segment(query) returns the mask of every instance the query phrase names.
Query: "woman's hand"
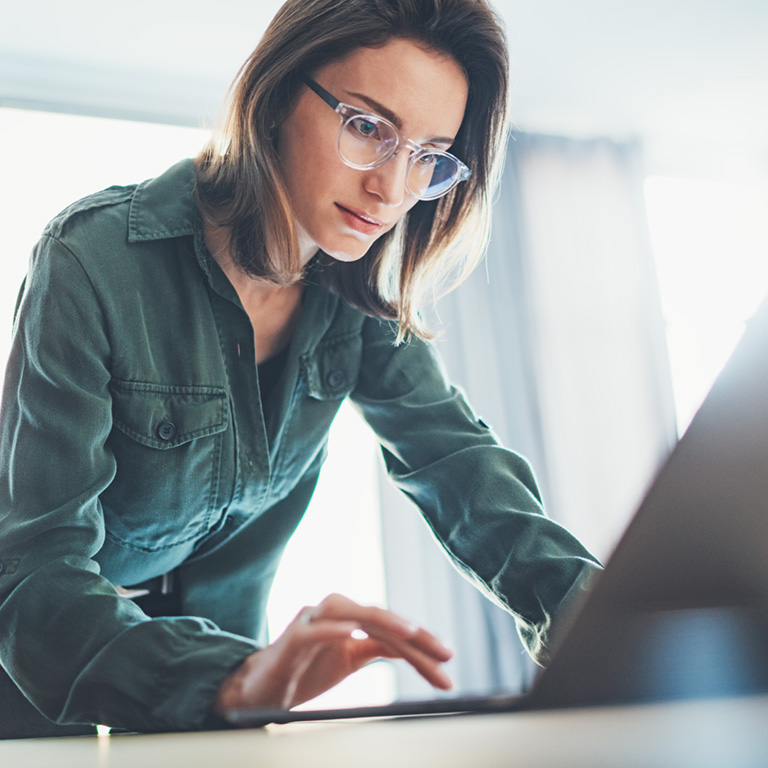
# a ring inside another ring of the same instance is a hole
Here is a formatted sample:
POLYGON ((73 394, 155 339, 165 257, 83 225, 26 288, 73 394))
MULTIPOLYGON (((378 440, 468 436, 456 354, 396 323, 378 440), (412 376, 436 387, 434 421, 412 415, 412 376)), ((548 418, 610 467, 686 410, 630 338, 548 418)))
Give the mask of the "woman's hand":
POLYGON ((274 643, 252 654, 223 682, 214 704, 215 714, 226 719, 227 711, 241 707, 290 708, 316 697, 368 663, 378 658, 401 658, 407 661, 432 685, 441 689, 450 689, 453 685, 441 666, 453 655, 434 635, 409 623, 390 611, 376 607, 364 606, 338 594, 331 594, 317 606, 303 608, 280 637, 274 643))

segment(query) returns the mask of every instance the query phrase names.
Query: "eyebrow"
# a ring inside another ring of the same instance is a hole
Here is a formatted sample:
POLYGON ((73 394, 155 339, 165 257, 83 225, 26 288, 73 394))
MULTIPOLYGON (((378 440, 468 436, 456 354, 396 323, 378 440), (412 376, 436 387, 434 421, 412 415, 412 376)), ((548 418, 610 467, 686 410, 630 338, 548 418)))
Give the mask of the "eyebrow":
MULTIPOLYGON (((380 115, 391 122, 400 130, 402 130, 402 121, 394 112, 374 99, 358 92, 348 92, 350 96, 354 97, 364 102, 373 109, 380 115)), ((430 143, 452 145, 456 138, 440 136, 434 136, 426 139, 423 143, 430 143)))

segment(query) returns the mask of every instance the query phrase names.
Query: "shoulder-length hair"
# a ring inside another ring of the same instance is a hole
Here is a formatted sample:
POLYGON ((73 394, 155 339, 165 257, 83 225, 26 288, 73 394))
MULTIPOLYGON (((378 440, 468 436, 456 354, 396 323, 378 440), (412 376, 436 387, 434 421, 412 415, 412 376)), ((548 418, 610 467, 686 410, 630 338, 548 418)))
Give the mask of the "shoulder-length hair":
POLYGON ((502 25, 486 0, 288 0, 280 9, 233 84, 219 130, 196 159, 197 201, 205 218, 230 230, 230 251, 236 263, 249 274, 284 286, 302 278, 295 224, 280 169, 276 145, 277 127, 288 117, 303 86, 302 73, 312 73, 362 47, 379 47, 394 38, 409 39, 457 61, 468 81, 468 98, 464 118, 451 151, 473 170, 470 178, 436 201, 419 201, 393 229, 375 241, 362 259, 349 263, 323 258, 315 275, 348 302, 373 316, 398 321, 400 341, 411 331, 429 337, 418 310, 451 290, 467 276, 482 257, 489 236, 491 199, 500 174, 507 134, 508 54, 502 25))

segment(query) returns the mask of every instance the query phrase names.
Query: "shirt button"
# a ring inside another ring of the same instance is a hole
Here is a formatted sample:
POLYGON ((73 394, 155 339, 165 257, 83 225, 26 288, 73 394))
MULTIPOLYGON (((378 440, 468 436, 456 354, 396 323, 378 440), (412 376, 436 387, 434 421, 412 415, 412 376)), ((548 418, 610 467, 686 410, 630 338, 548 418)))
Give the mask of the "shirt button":
POLYGON ((326 375, 326 383, 333 389, 339 389, 344 386, 346 379, 345 374, 340 370, 333 370, 326 375))
POLYGON ((168 441, 172 439, 176 432, 176 427, 171 421, 165 421, 160 423, 157 429, 157 435, 160 439, 164 441, 168 441))

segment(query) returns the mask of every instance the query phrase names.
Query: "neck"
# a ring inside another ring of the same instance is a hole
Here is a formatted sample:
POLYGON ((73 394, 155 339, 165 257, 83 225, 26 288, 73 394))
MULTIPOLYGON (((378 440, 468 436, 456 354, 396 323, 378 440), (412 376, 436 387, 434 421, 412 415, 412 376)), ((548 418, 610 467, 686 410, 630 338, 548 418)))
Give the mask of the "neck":
MULTIPOLYGON (((260 284, 265 287, 281 288, 270 281, 257 277, 249 275, 243 270, 239 268, 231 254, 230 241, 230 228, 205 222, 203 226, 205 243, 214 259, 222 269, 233 284, 239 283, 244 285, 250 282, 260 284)), ((298 232, 298 243, 302 268, 308 264, 318 251, 318 247, 299 225, 298 232)))
POLYGON ((254 350, 257 364, 267 359, 286 347, 290 341, 299 318, 303 283, 299 282, 286 286, 277 285, 267 280, 249 275, 237 266, 230 254, 228 233, 224 228, 207 227, 204 232, 206 243, 214 259, 219 265, 237 293, 241 303, 251 322, 254 333, 254 350))

